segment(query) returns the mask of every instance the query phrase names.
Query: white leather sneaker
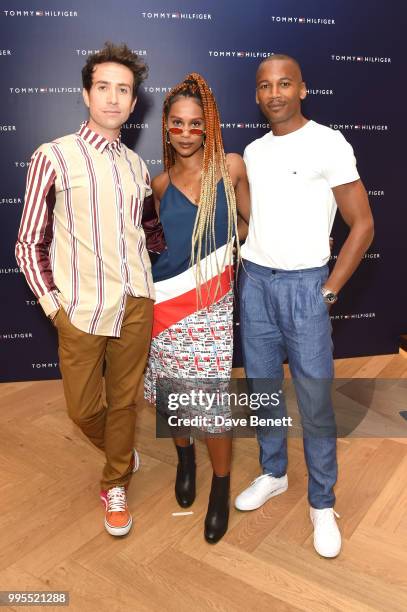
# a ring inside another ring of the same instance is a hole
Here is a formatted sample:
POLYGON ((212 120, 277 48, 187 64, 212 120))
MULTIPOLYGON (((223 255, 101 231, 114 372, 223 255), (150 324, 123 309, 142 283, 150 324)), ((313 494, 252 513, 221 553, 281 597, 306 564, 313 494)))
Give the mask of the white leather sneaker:
POLYGON ((269 474, 263 474, 255 479, 250 485, 250 486, 235 498, 235 506, 238 510, 245 511, 255 510, 262 506, 269 499, 286 491, 288 487, 288 479, 287 475, 277 478, 269 474))
POLYGON ((341 535, 336 522, 335 517, 340 518, 333 508, 316 509, 310 506, 310 517, 314 527, 314 547, 317 553, 323 557, 332 558, 337 556, 341 549, 341 535))

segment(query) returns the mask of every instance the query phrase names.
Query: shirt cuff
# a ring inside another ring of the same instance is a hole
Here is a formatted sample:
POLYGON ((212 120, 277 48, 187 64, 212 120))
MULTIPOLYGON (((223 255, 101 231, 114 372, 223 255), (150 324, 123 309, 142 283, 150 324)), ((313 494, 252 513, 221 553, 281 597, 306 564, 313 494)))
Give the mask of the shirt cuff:
POLYGON ((39 303, 43 309, 47 317, 48 316, 60 308, 60 303, 58 295, 59 291, 55 289, 45 294, 39 299, 39 303))

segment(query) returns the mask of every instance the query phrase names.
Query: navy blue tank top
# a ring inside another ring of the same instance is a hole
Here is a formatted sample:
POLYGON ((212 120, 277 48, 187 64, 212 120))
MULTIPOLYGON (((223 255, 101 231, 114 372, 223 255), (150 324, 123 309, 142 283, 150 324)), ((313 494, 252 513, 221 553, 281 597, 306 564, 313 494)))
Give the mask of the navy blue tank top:
MULTIPOLYGON (((160 202, 160 220, 163 227, 167 248, 157 259, 152 268, 154 282, 162 281, 176 276, 189 268, 191 256, 191 242, 193 229, 198 209, 174 184, 170 182, 160 202)), ((217 185, 215 223, 215 229, 216 249, 227 244, 228 215, 227 202, 223 180, 221 179, 217 185)))

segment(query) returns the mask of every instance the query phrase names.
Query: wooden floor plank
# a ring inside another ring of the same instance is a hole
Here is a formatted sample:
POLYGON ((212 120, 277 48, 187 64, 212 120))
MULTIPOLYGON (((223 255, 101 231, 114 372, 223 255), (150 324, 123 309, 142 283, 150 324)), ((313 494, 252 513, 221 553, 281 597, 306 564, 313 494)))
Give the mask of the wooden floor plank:
MULTIPOLYGON (((202 560, 220 571, 239 579, 251 586, 268 594, 277 596, 287 603, 307 612, 311 610, 317 612, 329 610, 357 610, 363 612, 374 610, 371 606, 355 601, 346 593, 342 595, 328 585, 318 580, 313 580, 309 575, 309 570, 300 576, 282 566, 278 559, 273 564, 268 555, 266 561, 262 560, 257 557, 231 546, 225 542, 219 542, 216 551, 209 551, 202 560)), ((328 567, 325 572, 329 574, 328 567)))

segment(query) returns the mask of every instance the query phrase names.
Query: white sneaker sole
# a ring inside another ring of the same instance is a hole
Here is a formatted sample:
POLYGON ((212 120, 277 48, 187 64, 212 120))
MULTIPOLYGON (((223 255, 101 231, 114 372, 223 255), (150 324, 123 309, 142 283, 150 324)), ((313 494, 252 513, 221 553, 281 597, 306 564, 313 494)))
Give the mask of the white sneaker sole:
POLYGON ((236 498, 235 503, 235 509, 242 511, 250 511, 255 510, 259 508, 264 505, 267 501, 273 497, 281 494, 285 492, 288 488, 288 484, 283 486, 276 489, 266 496, 265 500, 255 505, 250 505, 250 506, 246 504, 244 508, 240 503, 239 505, 238 498, 236 498))
POLYGON ((132 526, 132 517, 130 517, 130 519, 127 525, 120 528, 110 526, 105 518, 105 520, 104 525, 105 523, 105 528, 110 535, 115 536, 123 536, 127 534, 130 530, 132 526))
POLYGON ((341 546, 337 552, 331 553, 323 553, 317 549, 314 542, 314 548, 318 555, 323 558, 334 558, 336 557, 340 554, 341 550, 341 546))

